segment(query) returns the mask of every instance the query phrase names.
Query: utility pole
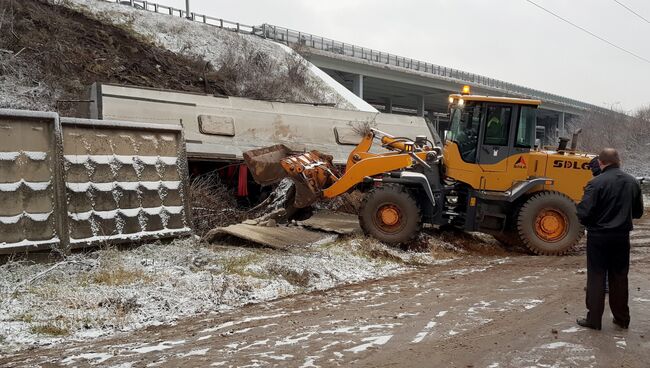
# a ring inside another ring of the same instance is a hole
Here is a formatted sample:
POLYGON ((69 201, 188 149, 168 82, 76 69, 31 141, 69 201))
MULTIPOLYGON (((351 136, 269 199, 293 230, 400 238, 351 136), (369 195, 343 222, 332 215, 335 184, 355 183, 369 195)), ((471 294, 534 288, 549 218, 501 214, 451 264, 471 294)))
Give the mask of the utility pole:
POLYGON ((186 0, 185 3, 186 1, 186 17, 187 19, 191 19, 190 6, 190 0, 186 0))

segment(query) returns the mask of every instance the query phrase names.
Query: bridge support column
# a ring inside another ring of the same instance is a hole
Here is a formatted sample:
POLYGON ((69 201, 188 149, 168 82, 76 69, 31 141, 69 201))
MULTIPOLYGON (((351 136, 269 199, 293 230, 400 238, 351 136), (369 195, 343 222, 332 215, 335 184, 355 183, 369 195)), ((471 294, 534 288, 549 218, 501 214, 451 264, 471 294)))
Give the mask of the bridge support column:
POLYGON ((424 117, 425 109, 425 103, 424 96, 420 95, 418 95, 417 98, 417 116, 422 117, 424 117))
POLYGON ((558 121, 558 126, 559 136, 565 136, 566 131, 565 130, 565 114, 564 112, 560 112, 559 114, 558 121))
POLYGON ((385 101, 385 107, 384 112, 387 113, 392 113, 393 105, 393 103, 392 98, 386 98, 385 101))
POLYGON ((363 99, 363 80, 364 76, 360 74, 353 76, 353 93, 359 97, 363 99))

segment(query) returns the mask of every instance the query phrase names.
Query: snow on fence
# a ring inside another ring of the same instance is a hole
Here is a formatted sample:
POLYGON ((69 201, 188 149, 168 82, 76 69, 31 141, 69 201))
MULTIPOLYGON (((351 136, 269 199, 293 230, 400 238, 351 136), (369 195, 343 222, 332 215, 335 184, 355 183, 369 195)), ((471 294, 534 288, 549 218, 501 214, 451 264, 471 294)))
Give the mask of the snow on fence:
POLYGON ((59 119, 57 114, 0 109, 0 254, 23 250, 37 250, 57 247, 65 252, 68 248, 107 242, 111 243, 186 235, 192 231, 185 194, 187 190, 187 172, 184 141, 181 126, 64 118, 59 119))

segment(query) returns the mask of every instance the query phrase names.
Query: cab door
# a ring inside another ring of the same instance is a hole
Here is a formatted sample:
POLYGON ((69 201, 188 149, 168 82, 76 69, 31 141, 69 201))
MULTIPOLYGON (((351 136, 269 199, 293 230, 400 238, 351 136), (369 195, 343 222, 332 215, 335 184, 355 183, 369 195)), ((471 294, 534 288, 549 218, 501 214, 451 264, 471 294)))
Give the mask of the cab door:
POLYGON ((486 104, 484 118, 481 131, 479 138, 478 162, 481 168, 485 172, 503 172, 507 171, 508 158, 510 154, 510 146, 509 141, 514 109, 513 105, 491 104, 486 104))

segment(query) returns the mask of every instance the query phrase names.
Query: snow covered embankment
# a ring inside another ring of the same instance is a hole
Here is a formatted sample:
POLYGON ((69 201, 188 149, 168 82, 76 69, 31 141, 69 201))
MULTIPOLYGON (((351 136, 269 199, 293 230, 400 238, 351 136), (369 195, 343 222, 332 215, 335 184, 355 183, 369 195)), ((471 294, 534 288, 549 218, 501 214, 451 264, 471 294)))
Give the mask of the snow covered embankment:
MULTIPOLYGON (((140 10, 126 6, 95 0, 71 0, 70 6, 103 22, 132 30, 145 38, 170 51, 192 57, 199 57, 218 69, 226 63, 233 62, 233 52, 239 57, 247 58, 253 56, 262 60, 269 65, 277 66, 279 68, 257 76, 254 70, 248 75, 242 75, 236 89, 253 91, 261 87, 263 79, 285 78, 286 64, 282 62, 289 57, 294 57, 305 63, 307 69, 306 76, 307 82, 302 86, 293 86, 288 93, 291 101, 324 104, 333 104, 339 108, 378 112, 373 107, 342 86, 328 75, 295 53, 291 48, 256 36, 241 34, 177 17, 140 10)), ((242 96, 246 97, 246 93, 242 91, 242 96)))

